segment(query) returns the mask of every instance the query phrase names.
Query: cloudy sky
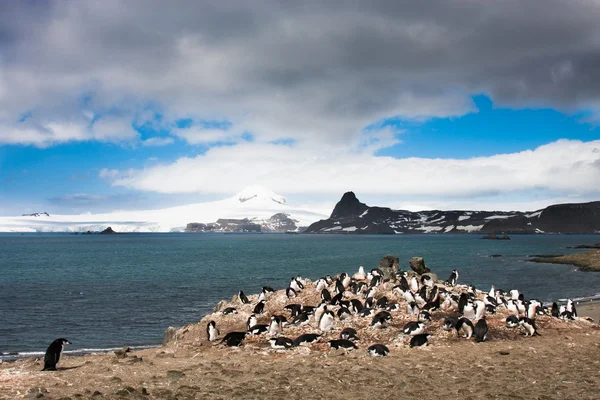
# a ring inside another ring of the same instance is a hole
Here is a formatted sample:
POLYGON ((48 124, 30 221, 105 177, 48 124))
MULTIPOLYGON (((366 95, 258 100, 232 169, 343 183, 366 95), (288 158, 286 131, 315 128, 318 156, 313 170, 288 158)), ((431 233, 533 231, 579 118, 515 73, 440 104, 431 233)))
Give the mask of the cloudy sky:
POLYGON ((42 1, 0 2, 0 216, 37 211, 73 213, 161 207, 228 197, 250 184, 260 184, 286 196, 291 204, 334 204, 345 191, 352 190, 366 203, 413 209, 441 208, 536 209, 555 202, 600 200, 600 2, 596 0, 463 1, 322 1, 282 2, 260 1, 42 1))

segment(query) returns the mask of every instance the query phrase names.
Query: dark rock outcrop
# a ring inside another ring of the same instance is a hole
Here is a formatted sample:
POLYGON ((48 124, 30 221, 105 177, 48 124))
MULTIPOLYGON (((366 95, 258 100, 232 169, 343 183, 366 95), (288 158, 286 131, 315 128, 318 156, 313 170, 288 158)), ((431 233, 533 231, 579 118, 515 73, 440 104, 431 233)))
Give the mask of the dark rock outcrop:
MULTIPOLYGON (((546 233, 579 234, 589 234, 600 233, 600 202, 554 205, 534 212, 474 211, 442 211, 436 210, 415 212, 379 207, 371 207, 359 201, 353 192, 346 192, 335 206, 330 218, 313 223, 306 229, 305 233, 346 233, 361 234, 428 233, 479 233, 500 235, 513 234, 542 234, 546 233)), ((499 236, 495 239, 510 239, 506 236, 499 236)))
POLYGON ((489 234, 483 237, 482 238, 482 239, 491 240, 510 240, 510 238, 508 235, 498 236, 497 234, 493 233, 491 234, 489 234))
POLYGON ((421 257, 412 257, 409 261, 410 268, 418 274, 420 275, 431 272, 429 268, 425 265, 424 259, 421 257))
POLYGON ((379 262, 378 268, 383 272, 383 276, 384 280, 394 280, 396 272, 399 270, 399 258, 391 255, 385 255, 379 262))
POLYGON ((100 234, 118 234, 118 232, 115 232, 111 227, 107 227, 106 229, 100 232, 100 234))

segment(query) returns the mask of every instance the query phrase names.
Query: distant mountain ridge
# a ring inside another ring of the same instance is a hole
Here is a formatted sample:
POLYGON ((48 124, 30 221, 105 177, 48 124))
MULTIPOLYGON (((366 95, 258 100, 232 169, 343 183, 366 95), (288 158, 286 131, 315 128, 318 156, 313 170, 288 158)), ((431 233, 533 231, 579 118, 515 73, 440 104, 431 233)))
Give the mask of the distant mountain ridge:
POLYGON ((215 222, 209 223, 188 223, 184 232, 231 232, 276 233, 297 232, 305 228, 298 225, 299 221, 292 218, 289 214, 281 213, 277 213, 267 219, 252 218, 234 219, 219 219, 215 222))
POLYGON ((554 205, 532 212, 458 211, 441 211, 437 210, 414 212, 367 205, 359 201, 354 192, 346 192, 336 205, 329 218, 314 223, 306 229, 305 233, 344 233, 367 234, 436 233, 465 233, 548 234, 589 234, 600 233, 600 201, 585 203, 562 204, 554 205))

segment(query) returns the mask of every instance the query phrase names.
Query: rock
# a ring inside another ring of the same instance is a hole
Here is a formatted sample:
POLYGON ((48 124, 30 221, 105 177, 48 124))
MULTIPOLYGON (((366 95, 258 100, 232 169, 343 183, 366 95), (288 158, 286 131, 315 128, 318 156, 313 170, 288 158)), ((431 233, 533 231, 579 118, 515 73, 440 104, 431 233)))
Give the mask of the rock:
POLYGON ((498 236, 497 234, 493 233, 492 233, 482 237, 482 239, 493 240, 510 240, 510 238, 508 235, 498 236))
POLYGON ((126 396, 136 391, 135 388, 134 388, 130 386, 123 386, 123 387, 119 389, 114 393, 117 395, 126 396))
POLYGON ((383 273, 384 280, 394 280, 396 272, 399 270, 399 258, 388 254, 382 258, 379 262, 379 266, 378 267, 383 273))
POLYGON ((169 351, 160 351, 156 353, 156 357, 159 358, 174 358, 175 356, 175 354, 173 352, 169 351))
POLYGON ((96 390, 96 391, 93 392, 91 396, 94 397, 101 397, 104 395, 101 392, 96 390))
POLYGON ((100 232, 100 234, 118 234, 118 232, 115 232, 111 227, 107 227, 106 229, 100 232))
POLYGON ((492 258, 499 258, 503 256, 500 254, 492 254, 487 257, 492 258))
POLYGON ((431 272, 429 268, 425 265, 424 260, 422 257, 412 257, 409 262, 410 266, 410 268, 418 274, 420 275, 431 272))
POLYGON ((110 381, 113 383, 121 383, 122 381, 122 379, 118 377, 115 376, 110 379, 110 381))
POLYGON ((131 364, 136 363, 142 362, 144 358, 133 355, 135 356, 128 357, 127 362, 131 364))
POLYGON ((178 380, 184 377, 185 375, 186 374, 181 371, 175 370, 168 370, 166 375, 168 379, 169 378, 178 380))
POLYGON ((114 350, 114 354, 115 354, 117 358, 127 358, 127 353, 125 351, 121 350, 114 350))
POLYGON ((223 310, 227 307, 228 302, 224 300, 222 300, 218 302, 213 309, 213 313, 222 311, 223 310))
POLYGON ((165 331, 163 342, 163 345, 168 345, 168 344, 176 342, 177 338, 177 336, 178 328, 174 327, 168 327, 165 331))

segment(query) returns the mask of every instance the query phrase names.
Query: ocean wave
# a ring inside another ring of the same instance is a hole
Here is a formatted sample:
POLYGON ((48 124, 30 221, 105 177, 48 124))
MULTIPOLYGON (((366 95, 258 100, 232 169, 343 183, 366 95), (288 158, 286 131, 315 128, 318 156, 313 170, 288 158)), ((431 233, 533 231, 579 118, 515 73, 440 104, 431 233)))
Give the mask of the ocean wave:
MULTIPOLYGON (((11 361, 28 358, 37 358, 45 356, 45 351, 25 351, 23 352, 2 352, 0 355, 0 360, 7 361, 11 361)), ((81 356, 86 354, 99 353, 105 353, 117 350, 120 350, 124 347, 113 347, 109 348, 88 348, 65 350, 64 354, 72 356, 81 356)), ((132 350, 141 350, 160 347, 160 345, 147 345, 143 346, 127 346, 132 350)))

